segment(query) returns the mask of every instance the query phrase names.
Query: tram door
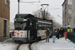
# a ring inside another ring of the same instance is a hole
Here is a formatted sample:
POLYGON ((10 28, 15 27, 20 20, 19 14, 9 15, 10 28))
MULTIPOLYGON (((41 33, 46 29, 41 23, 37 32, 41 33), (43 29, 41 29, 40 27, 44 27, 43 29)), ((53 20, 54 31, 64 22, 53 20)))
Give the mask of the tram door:
POLYGON ((36 26, 36 22, 33 22, 32 25, 32 31, 31 36, 32 36, 35 41, 37 37, 37 31, 36 26))
POLYGON ((29 42, 31 39, 32 41, 34 37, 33 36, 33 27, 31 22, 27 22, 28 26, 27 24, 28 28, 28 29, 27 33, 28 31, 27 35, 29 42))
POLYGON ((32 41, 34 37, 34 33, 33 35, 34 31, 34 27, 33 23, 30 23, 30 38, 32 41))
POLYGON ((35 24, 35 22, 31 22, 33 23, 30 23, 30 38, 31 40, 35 40, 36 31, 35 27, 36 29, 35 24))

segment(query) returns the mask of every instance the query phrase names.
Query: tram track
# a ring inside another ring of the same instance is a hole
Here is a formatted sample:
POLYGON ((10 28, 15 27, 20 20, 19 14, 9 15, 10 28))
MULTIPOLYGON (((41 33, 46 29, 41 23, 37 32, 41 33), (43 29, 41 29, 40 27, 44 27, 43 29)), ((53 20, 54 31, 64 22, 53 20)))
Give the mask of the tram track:
POLYGON ((17 50, 19 50, 19 47, 23 44, 21 43, 20 43, 17 48, 17 50))
POLYGON ((17 48, 17 50, 19 50, 19 48, 23 45, 29 44, 28 45, 29 50, 32 50, 31 46, 33 43, 37 43, 42 40, 38 40, 40 41, 35 41, 31 42, 33 41, 26 43, 24 43, 20 42, 17 48))
MULTIPOLYGON (((30 42, 28 46, 29 50, 33 50, 31 48, 31 45, 35 42, 31 42, 31 44, 30 42)), ((17 50, 19 50, 19 48, 20 48, 22 44, 23 44, 25 43, 20 43, 17 48, 17 50)), ((26 44, 27 44, 27 43, 26 42, 26 44)))
POLYGON ((31 48, 31 45, 34 43, 30 43, 29 46, 29 50, 33 50, 31 48))

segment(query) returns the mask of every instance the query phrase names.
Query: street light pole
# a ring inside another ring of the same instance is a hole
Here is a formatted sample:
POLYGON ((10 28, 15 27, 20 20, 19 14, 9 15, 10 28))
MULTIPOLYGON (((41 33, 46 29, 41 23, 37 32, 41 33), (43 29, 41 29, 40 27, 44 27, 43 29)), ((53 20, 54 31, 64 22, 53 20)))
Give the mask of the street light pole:
POLYGON ((18 15, 20 12, 20 0, 18 0, 18 15))
MULTIPOLYGON (((60 15, 56 15, 59 17, 63 20, 63 19, 60 15)), ((61 22, 59 23, 63 24, 61 22)), ((63 26, 64 25, 62 25, 62 26, 63 26)))

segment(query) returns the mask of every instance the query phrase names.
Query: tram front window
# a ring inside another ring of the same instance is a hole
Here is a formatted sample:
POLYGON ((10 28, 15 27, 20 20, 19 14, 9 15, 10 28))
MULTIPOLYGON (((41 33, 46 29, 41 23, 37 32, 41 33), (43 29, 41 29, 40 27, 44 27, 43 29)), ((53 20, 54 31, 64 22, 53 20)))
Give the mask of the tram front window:
POLYGON ((26 22, 22 23, 15 23, 15 30, 25 30, 26 28, 26 22))

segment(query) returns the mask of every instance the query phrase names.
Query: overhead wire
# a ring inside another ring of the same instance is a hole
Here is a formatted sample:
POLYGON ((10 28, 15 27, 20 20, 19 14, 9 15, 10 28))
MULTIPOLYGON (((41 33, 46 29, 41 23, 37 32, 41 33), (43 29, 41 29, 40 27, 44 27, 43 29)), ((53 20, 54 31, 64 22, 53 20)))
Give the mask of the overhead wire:
POLYGON ((26 1, 20 0, 21 3, 40 3, 40 0, 36 1, 26 1))

